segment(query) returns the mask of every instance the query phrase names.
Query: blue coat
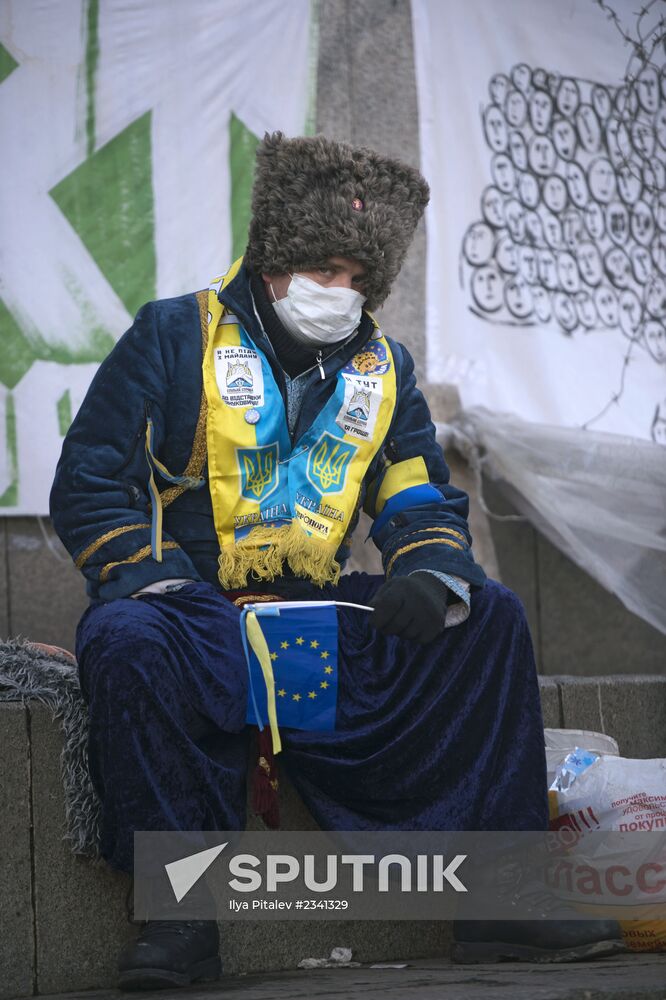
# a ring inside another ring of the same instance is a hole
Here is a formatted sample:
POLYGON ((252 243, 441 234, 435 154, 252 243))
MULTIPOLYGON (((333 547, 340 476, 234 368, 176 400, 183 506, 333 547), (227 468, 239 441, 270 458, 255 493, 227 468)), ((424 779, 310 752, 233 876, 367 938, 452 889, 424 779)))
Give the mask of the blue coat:
MULTIPOLYGON (((206 477, 205 399, 202 388, 202 346, 207 335, 206 293, 194 293, 146 304, 99 369, 65 439, 51 494, 50 507, 55 530, 86 577, 89 596, 107 600, 123 597, 156 580, 179 576, 216 583, 219 550, 208 487, 187 490, 156 477, 164 509, 163 562, 152 559, 150 543, 150 503, 147 488, 149 473, 144 447, 147 416, 154 424, 153 453, 171 473, 206 477)), ((416 386, 413 361, 403 345, 390 340, 396 369, 397 402, 390 430, 365 476, 360 502, 372 517, 375 513, 373 504, 386 464, 423 456, 430 480, 441 496, 414 506, 413 497, 396 498, 372 534, 386 568, 391 563, 391 577, 426 568, 461 577, 473 585, 482 585, 486 576, 471 555, 467 495, 449 484, 449 472, 424 398, 416 386), (458 549, 442 542, 442 526, 460 532, 467 541, 458 549)), ((354 340, 324 362, 325 380, 314 367, 292 439, 294 444, 334 391, 336 374, 367 342, 373 326, 366 316, 354 340)), ((254 311, 247 270, 243 267, 219 297, 238 318, 259 350, 267 357, 286 404, 285 377, 254 311)), ((343 565, 349 553, 349 532, 336 557, 343 565)))

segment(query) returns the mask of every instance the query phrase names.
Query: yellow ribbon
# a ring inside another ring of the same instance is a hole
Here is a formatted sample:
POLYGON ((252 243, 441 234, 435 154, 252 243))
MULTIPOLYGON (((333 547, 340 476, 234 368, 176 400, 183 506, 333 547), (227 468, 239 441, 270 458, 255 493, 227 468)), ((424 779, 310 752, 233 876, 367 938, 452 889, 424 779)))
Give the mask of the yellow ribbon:
POLYGON ((277 720, 277 711, 275 689, 275 684, 269 650, 265 638, 254 611, 248 611, 246 617, 246 626, 247 638, 260 665, 266 686, 268 718, 273 744, 273 752, 276 756, 281 750, 281 742, 277 720))

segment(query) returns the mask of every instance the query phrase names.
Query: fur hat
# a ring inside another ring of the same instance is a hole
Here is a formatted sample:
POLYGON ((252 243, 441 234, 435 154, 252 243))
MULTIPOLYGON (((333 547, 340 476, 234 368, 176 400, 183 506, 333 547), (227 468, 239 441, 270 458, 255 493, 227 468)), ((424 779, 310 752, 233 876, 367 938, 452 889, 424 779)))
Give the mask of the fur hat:
POLYGON ((357 148, 319 136, 287 139, 279 132, 266 135, 258 147, 252 202, 252 216, 245 262, 258 273, 276 274, 320 268, 331 255, 353 258, 364 264, 367 272, 365 291, 368 309, 376 308, 385 300, 401 267, 418 222, 429 199, 429 186, 417 170, 399 161, 387 158, 368 148, 357 148))

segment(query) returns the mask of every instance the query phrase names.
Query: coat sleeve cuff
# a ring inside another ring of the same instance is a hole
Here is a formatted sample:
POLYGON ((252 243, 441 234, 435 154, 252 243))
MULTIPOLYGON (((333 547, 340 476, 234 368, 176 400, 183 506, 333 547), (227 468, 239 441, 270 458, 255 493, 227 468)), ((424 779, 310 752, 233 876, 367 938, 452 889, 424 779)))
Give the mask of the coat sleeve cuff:
POLYGON ((461 578, 432 569, 413 570, 411 575, 416 572, 429 572, 442 582, 459 598, 457 602, 450 604, 447 609, 445 629, 463 623, 469 616, 471 604, 470 587, 469 583, 461 578))

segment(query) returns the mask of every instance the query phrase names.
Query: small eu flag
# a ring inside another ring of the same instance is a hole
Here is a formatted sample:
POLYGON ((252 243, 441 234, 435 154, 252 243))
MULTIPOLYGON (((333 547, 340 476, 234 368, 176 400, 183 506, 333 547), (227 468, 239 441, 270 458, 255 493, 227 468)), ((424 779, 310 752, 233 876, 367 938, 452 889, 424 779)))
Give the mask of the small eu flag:
POLYGON ((270 725, 273 733, 274 752, 279 752, 278 726, 307 730, 331 731, 335 729, 338 663, 338 633, 337 610, 334 602, 276 602, 245 606, 241 616, 241 629, 249 670, 249 692, 246 722, 260 726, 270 725))

